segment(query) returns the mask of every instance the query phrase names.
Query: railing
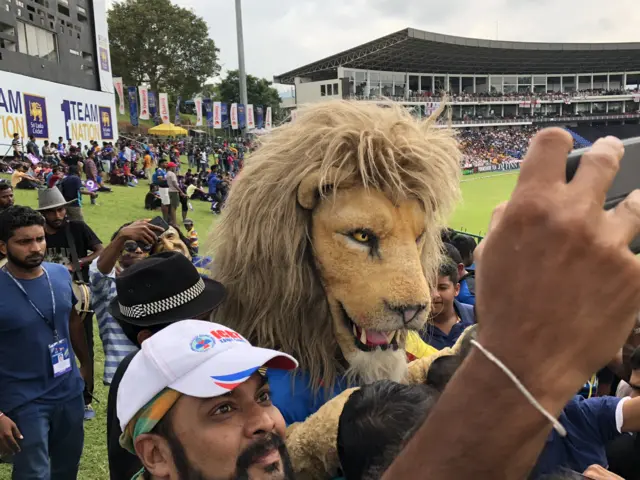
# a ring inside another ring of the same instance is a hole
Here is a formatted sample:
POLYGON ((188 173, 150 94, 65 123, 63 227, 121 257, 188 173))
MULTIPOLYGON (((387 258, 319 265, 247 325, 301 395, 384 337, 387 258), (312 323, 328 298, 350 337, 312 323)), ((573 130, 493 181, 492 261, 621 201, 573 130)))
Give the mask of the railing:
MULTIPOLYGON (((640 118, 640 111, 638 112, 603 114, 591 114, 552 116, 524 116, 512 118, 479 118, 453 119, 450 123, 454 126, 459 126, 472 125, 476 126, 487 125, 528 125, 542 123, 553 123, 581 121, 621 120, 636 119, 640 118)), ((443 118, 439 123, 444 126, 449 122, 443 118)))
POLYGON ((478 240, 478 241, 482 241, 484 238, 484 236, 473 234, 466 231, 451 229, 451 231, 457 234, 461 234, 469 236, 474 238, 478 240))
POLYGON ((635 119, 640 118, 640 112, 629 112, 631 113, 609 114, 588 114, 575 116, 539 117, 534 117, 532 122, 536 123, 569 122, 579 120, 588 120, 592 121, 605 120, 612 120, 635 119))
MULTIPOLYGON (((638 91, 617 91, 595 92, 587 91, 589 92, 573 92, 562 94, 520 94, 496 96, 489 95, 483 96, 469 96, 451 95, 447 96, 447 101, 452 104, 479 103, 483 104, 488 103, 508 102, 513 103, 527 102, 532 103, 574 101, 609 98, 618 99, 622 99, 619 97, 630 97, 634 95, 638 95, 638 91)), ((356 95, 350 95, 349 98, 354 100, 384 102, 389 101, 411 103, 430 103, 443 101, 444 97, 440 96, 416 95, 408 95, 410 96, 356 95)))
POLYGON ((520 117, 516 118, 486 118, 478 119, 480 118, 458 119, 452 120, 452 125, 479 124, 529 124, 533 123, 533 118, 529 117, 520 117))

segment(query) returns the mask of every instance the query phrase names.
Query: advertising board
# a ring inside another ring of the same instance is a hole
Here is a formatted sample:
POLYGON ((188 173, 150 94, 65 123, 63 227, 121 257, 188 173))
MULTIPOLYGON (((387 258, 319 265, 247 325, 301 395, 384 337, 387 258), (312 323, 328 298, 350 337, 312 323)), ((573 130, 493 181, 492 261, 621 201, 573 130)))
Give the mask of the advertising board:
POLYGON ((41 140, 57 141, 58 137, 75 142, 102 141, 113 141, 118 136, 114 94, 84 89, 41 80, 34 78, 0 71, 0 143, 10 144, 14 133, 18 133, 20 138, 27 138, 32 135, 41 140))

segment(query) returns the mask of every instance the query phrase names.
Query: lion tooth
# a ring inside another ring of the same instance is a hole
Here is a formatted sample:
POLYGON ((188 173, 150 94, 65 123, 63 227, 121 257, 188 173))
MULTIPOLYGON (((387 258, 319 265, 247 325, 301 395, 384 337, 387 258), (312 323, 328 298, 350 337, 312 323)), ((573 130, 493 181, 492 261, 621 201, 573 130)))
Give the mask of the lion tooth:
POLYGON ((353 325, 353 333, 356 338, 358 338, 358 328, 354 323, 353 325))
POLYGON ((394 338, 396 334, 396 331, 392 331, 392 332, 387 333, 387 336, 389 344, 391 344, 392 343, 394 338))
POLYGON ((363 328, 361 333, 360 340, 362 343, 366 345, 367 343, 367 336, 366 329, 363 328))

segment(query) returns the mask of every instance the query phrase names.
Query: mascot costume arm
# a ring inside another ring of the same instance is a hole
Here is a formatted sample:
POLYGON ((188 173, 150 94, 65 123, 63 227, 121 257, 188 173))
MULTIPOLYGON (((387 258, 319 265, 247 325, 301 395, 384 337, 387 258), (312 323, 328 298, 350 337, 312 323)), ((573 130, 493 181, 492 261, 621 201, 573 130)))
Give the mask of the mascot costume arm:
MULTIPOLYGON (((339 462, 337 450, 337 440, 339 419, 345 404, 351 395, 358 388, 351 388, 343 392, 329 401, 305 421, 293 424, 288 427, 286 442, 293 466, 298 480, 332 479, 339 474, 339 462)), ((467 328, 459 338, 453 348, 445 348, 430 356, 409 363, 409 369, 406 383, 426 383, 427 374, 430 366, 439 357, 459 354, 466 341, 475 334, 476 325, 467 328)))
POLYGON ((286 433, 286 442, 297 480, 331 479, 338 475, 339 463, 337 449, 338 424, 343 407, 351 395, 358 388, 352 388, 346 390, 322 406, 318 411, 303 422, 296 423, 289 426, 286 433))

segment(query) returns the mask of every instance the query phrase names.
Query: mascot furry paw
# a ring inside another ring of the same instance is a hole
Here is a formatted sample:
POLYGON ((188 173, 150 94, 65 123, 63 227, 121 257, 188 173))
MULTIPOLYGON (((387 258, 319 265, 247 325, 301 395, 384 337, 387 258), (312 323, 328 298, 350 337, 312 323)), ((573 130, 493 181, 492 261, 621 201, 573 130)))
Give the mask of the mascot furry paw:
MULTIPOLYGON (((440 261, 440 232, 459 195, 460 154, 452 129, 436 127, 434 117, 424 122, 414 118, 401 106, 336 101, 308 107, 294 122, 274 130, 251 158, 232 186, 223 216, 215 231, 212 247, 216 254, 212 277, 226 285, 228 298, 214 315, 216 320, 240 332, 255 345, 279 349, 296 356, 301 366, 295 374, 267 371, 275 403, 289 424, 304 421, 331 398, 352 386, 383 379, 401 381, 410 378, 404 348, 407 330, 420 330, 426 322, 430 304, 430 287, 440 261)), ((290 444, 292 451, 309 451, 290 444)))

